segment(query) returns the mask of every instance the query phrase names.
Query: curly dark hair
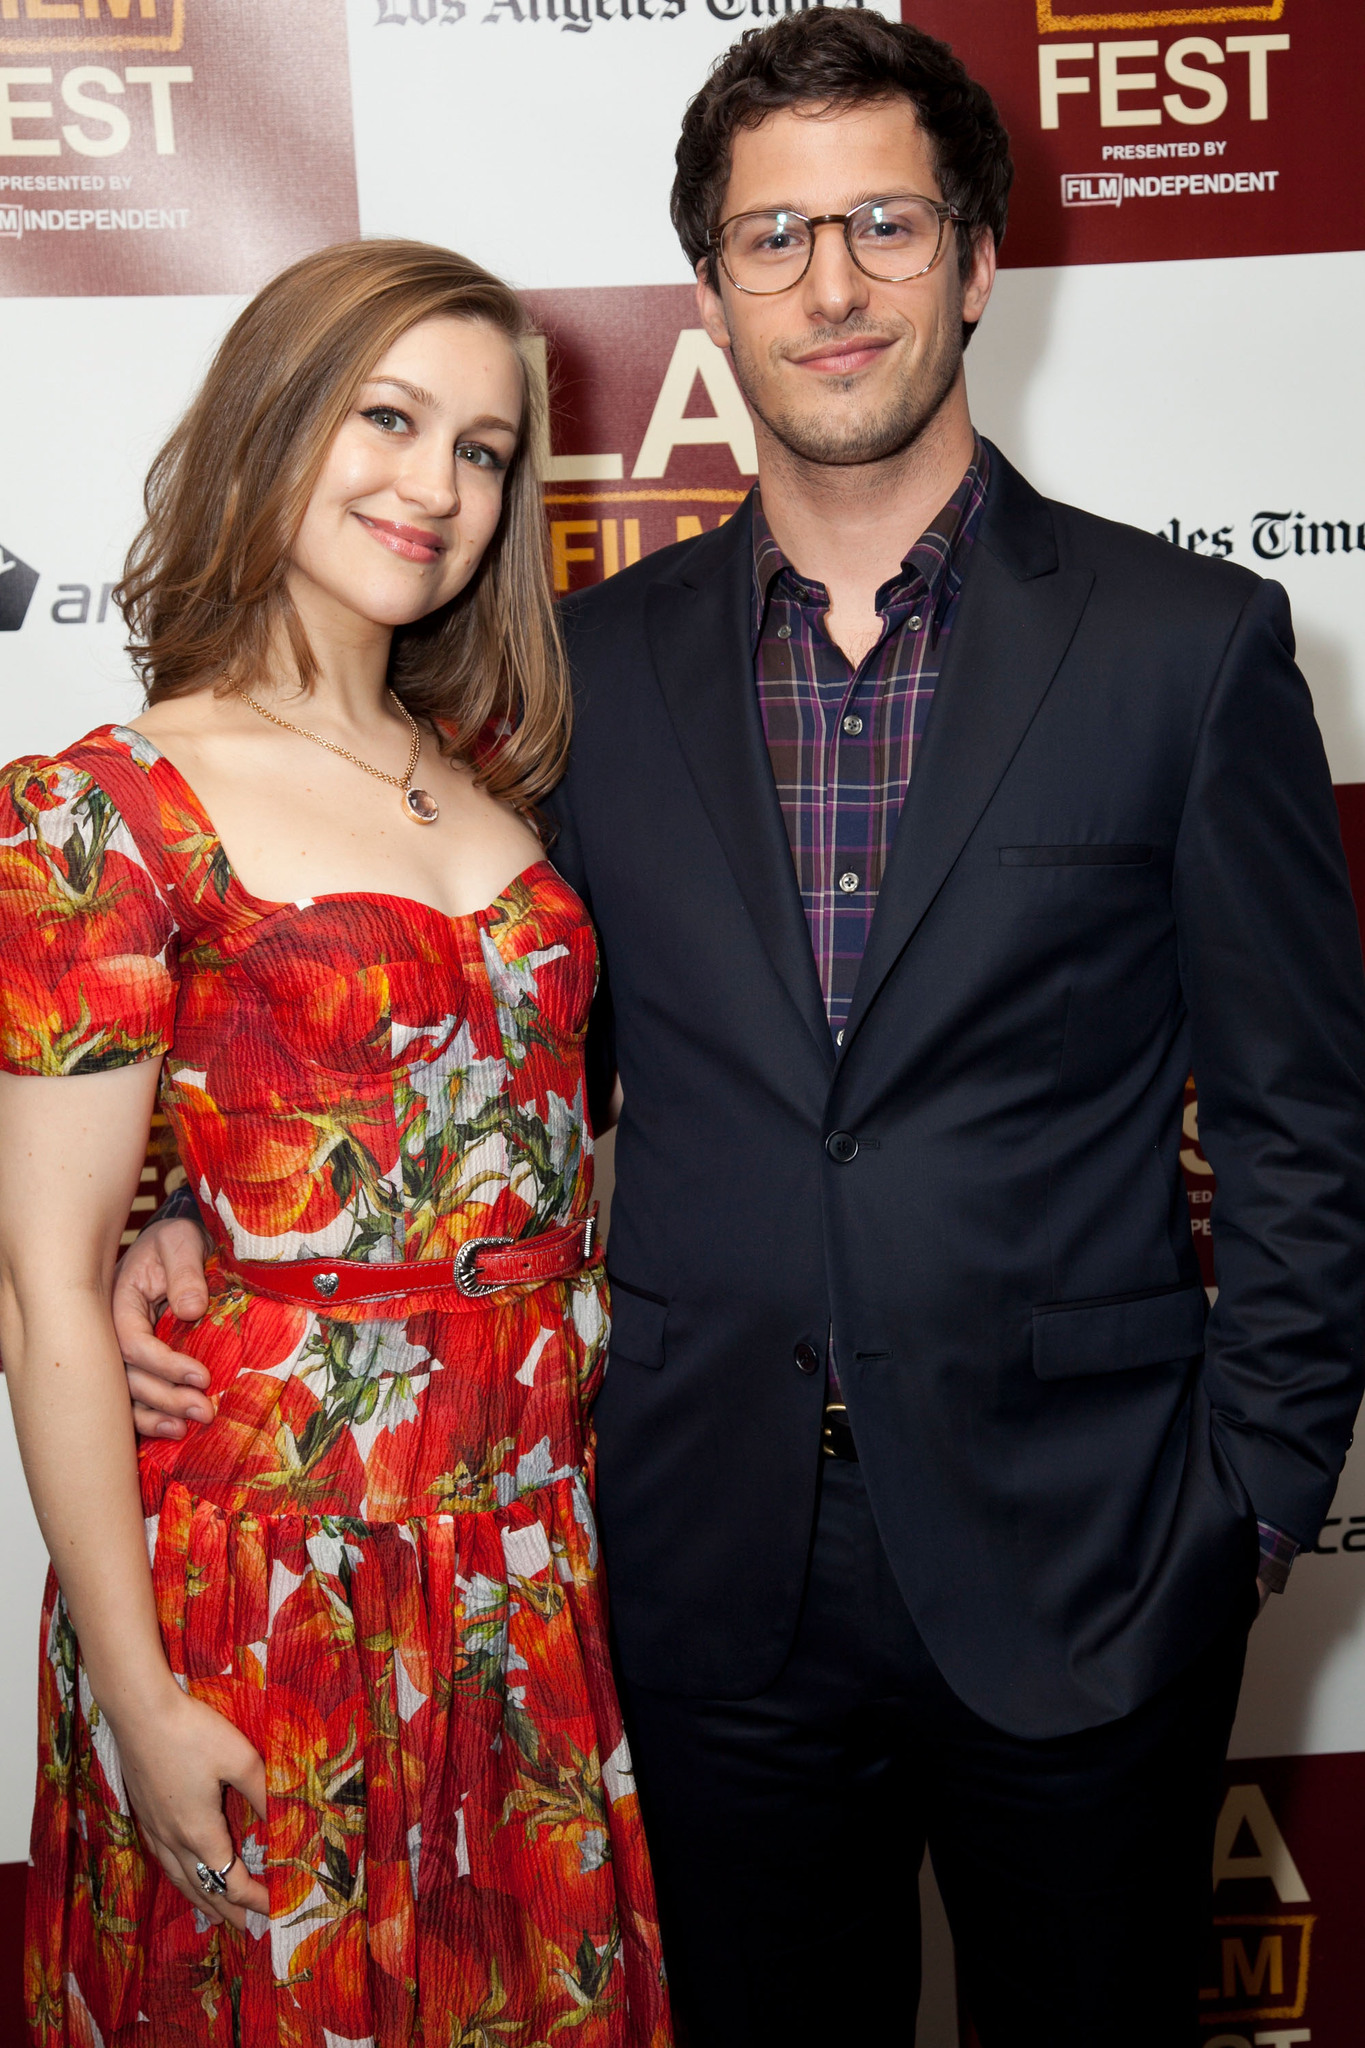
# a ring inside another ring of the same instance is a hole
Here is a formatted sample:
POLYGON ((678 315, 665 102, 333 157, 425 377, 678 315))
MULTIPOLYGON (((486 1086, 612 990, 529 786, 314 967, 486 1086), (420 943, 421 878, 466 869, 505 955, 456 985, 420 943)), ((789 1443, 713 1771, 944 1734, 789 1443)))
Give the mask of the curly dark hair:
POLYGON ((676 153, 677 168, 671 196, 671 217, 690 264, 706 261, 713 286, 718 278, 715 255, 706 238, 718 221, 730 173, 734 135, 776 111, 796 106, 837 109, 907 97, 930 144, 943 197, 965 217, 958 231, 959 268, 965 277, 976 238, 989 229, 997 245, 1004 239, 1013 171, 1008 137, 989 93, 969 75, 949 46, 913 26, 896 23, 862 8, 814 6, 747 32, 718 59, 707 80, 687 108, 676 153))

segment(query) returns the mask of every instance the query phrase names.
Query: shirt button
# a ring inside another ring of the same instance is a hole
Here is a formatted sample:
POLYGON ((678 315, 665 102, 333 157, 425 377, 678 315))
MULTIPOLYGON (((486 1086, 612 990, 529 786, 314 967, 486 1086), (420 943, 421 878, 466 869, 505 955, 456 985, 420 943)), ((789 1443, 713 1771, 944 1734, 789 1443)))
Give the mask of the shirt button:
POLYGON ((859 887, 859 877, 854 871, 846 871, 838 877, 838 886, 841 891, 846 894, 854 892, 859 887))
POLYGON ((782 640, 789 640, 792 635, 792 629, 789 625, 783 624, 777 630, 777 637, 782 640))
POLYGON ((800 1342, 795 1346, 793 1355, 796 1366, 805 1375, 814 1375, 819 1369, 819 1355, 813 1346, 806 1342, 800 1342))
POLYGON ((864 722, 861 716, 854 714, 849 714, 842 720, 842 729, 845 734, 851 736, 856 736, 862 732, 864 722))
POLYGON ((858 1141, 854 1135, 845 1131, 834 1131, 826 1140, 825 1148, 829 1157, 837 1163, 844 1164, 849 1163, 857 1156, 859 1148, 858 1141))
POLYGON ((907 621, 908 628, 913 631, 919 630, 922 624, 922 619, 920 614, 914 614, 907 621))

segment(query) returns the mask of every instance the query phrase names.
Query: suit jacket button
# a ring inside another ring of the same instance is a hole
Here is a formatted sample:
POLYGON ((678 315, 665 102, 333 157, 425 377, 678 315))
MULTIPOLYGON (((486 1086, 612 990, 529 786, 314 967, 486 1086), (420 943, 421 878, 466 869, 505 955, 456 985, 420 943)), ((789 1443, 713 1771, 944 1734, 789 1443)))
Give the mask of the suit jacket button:
POLYGON ((837 1163, 843 1164, 851 1162, 858 1155, 859 1147, 857 1138, 851 1133, 844 1131, 835 1131, 829 1135, 825 1142, 825 1148, 829 1157, 837 1163))
POLYGON ((818 1353, 812 1345, 803 1341, 795 1346, 793 1355, 796 1366, 804 1375, 813 1375, 818 1371, 820 1362, 818 1353))

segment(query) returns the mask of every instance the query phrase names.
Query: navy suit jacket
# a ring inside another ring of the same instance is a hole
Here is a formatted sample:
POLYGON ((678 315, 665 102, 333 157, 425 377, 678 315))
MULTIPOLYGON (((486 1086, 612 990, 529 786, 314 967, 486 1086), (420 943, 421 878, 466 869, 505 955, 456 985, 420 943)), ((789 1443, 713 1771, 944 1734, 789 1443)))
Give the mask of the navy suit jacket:
POLYGON ((593 1052, 624 1081, 610 1250, 615 1326, 598 1423, 601 1517, 619 1658, 633 1683, 694 1695, 748 1696, 774 1679, 792 1642, 815 1509, 823 1385, 796 1357, 834 1331, 847 1405, 879 1530, 917 1627, 951 1687, 988 1721, 1030 1737, 1060 1734, 1124 1715, 1172 1676, 1251 1598, 1258 1515, 1310 1545, 1330 1503, 1365 1377, 1365 984, 1330 779, 1279 586, 1041 497, 993 450, 989 502, 889 862, 841 1051, 832 1043, 758 712, 750 651, 751 531, 747 506, 722 528, 654 555, 564 606, 578 710, 570 767, 553 801, 556 861, 594 915, 605 957, 593 1052), (1182 1089, 1195 1070, 1204 1150, 1218 1177, 1213 1223, 1219 1292, 1208 1314, 1179 1169, 1182 1089))

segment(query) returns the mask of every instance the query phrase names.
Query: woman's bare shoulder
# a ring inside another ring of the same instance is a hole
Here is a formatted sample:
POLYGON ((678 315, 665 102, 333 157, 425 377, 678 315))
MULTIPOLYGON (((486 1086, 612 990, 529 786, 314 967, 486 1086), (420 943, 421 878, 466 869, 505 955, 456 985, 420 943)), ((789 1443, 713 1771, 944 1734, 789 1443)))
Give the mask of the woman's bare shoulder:
POLYGON ((223 693, 207 683, 201 687, 173 698, 167 698, 147 707, 136 717, 125 722, 130 729, 141 733, 158 745, 164 740, 182 739, 192 741, 221 728, 230 710, 223 693))

